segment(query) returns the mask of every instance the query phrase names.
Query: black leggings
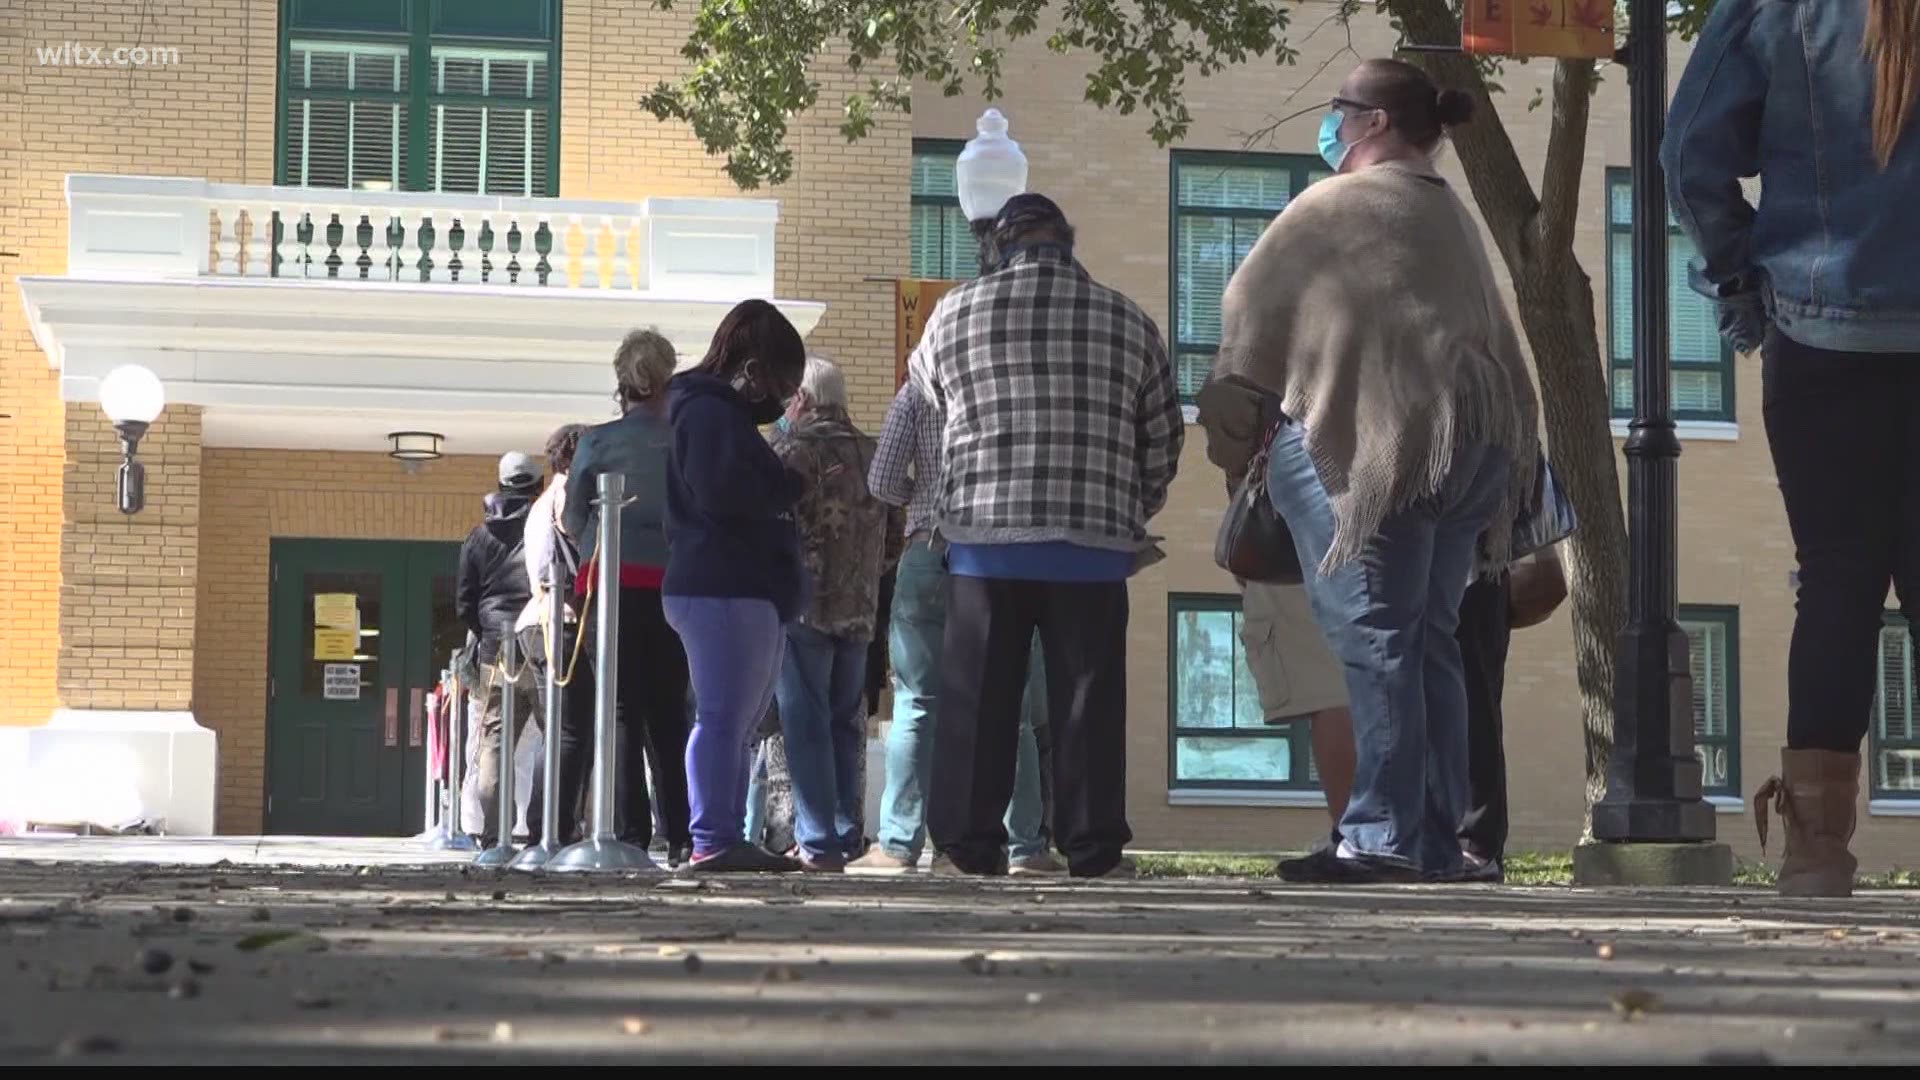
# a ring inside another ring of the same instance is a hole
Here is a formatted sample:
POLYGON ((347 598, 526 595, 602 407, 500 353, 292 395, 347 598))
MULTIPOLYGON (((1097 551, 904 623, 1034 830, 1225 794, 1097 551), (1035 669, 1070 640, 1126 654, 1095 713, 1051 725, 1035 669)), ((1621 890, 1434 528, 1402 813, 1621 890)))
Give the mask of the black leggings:
POLYGON ((1894 585, 1909 623, 1920 622, 1920 353, 1839 353, 1803 346, 1775 331, 1764 346, 1763 389, 1765 427, 1796 550, 1800 579, 1788 667, 1788 747, 1857 753, 1870 722, 1878 679, 1877 658, 1889 583, 1894 585))

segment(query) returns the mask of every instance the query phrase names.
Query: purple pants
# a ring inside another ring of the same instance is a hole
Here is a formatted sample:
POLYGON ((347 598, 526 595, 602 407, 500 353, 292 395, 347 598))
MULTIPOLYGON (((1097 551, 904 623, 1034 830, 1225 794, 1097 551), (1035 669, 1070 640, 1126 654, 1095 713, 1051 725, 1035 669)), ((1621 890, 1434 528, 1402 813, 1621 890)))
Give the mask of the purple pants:
POLYGON ((699 859, 743 842, 750 756, 750 741, 771 706, 784 651, 785 636, 774 605, 766 600, 666 595, 662 600, 667 621, 680 637, 686 653, 695 701, 695 720, 686 752, 694 856, 699 859))

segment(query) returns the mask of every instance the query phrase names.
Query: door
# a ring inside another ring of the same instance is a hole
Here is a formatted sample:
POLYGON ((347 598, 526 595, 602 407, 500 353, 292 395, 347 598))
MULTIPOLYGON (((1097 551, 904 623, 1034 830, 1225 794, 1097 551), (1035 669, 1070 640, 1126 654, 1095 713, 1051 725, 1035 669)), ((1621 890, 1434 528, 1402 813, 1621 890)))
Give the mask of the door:
POLYGON ((268 833, 373 836, 410 834, 422 828, 425 757, 424 696, 465 634, 454 613, 457 543, 288 539, 273 541, 268 722, 268 833))

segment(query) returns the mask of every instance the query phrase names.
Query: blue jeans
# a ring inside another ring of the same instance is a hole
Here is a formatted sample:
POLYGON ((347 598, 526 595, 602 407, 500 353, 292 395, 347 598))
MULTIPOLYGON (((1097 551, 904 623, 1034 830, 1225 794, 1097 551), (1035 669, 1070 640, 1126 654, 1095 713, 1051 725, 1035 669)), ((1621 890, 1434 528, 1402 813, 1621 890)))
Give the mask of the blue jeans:
POLYGON ((1269 468, 1269 494, 1291 530, 1316 618, 1343 667, 1350 694, 1356 753, 1354 788, 1339 830, 1351 849, 1441 874, 1457 870, 1462 860, 1457 831, 1469 804, 1467 694, 1461 651, 1455 635, 1462 598, 1473 572, 1476 549, 1504 494, 1509 465, 1504 452, 1481 446, 1456 450, 1450 471, 1439 492, 1389 516, 1355 559, 1324 575, 1315 571, 1332 544, 1334 521, 1327 493, 1306 450, 1301 427, 1289 423, 1274 438, 1269 468))
POLYGON ((833 855, 858 856, 862 840, 858 825, 863 794, 856 786, 865 745, 863 705, 867 640, 832 636, 798 622, 787 626, 787 648, 776 690, 795 807, 794 839, 809 856, 833 855))
POLYGON ((685 646, 695 699, 695 720, 685 755, 691 807, 691 831, 695 857, 713 855, 744 840, 751 739, 771 704, 786 642, 774 605, 766 600, 666 595, 663 600, 665 616, 685 646))
MULTIPOLYGON (((926 843, 925 808, 931 777, 939 667, 946 617, 946 571, 940 557, 923 537, 908 544, 897 570, 889 643, 894 675, 893 717, 886 746, 886 776, 878 840, 889 855, 917 861, 926 843)), ((1005 816, 1011 858, 1043 854, 1048 848, 1035 723, 1044 722, 1045 679, 1039 644, 1036 636, 1025 694, 1014 793, 1005 816)))

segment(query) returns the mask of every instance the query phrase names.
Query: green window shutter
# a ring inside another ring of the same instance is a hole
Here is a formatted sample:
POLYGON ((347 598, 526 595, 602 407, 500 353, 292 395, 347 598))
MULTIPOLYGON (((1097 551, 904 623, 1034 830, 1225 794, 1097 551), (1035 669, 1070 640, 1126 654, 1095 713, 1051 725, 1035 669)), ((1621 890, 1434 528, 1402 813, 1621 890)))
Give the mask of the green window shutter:
POLYGON ((548 59, 546 53, 511 50, 435 47, 432 53, 428 173, 435 191, 529 196, 549 191, 553 163, 549 159, 548 59))

